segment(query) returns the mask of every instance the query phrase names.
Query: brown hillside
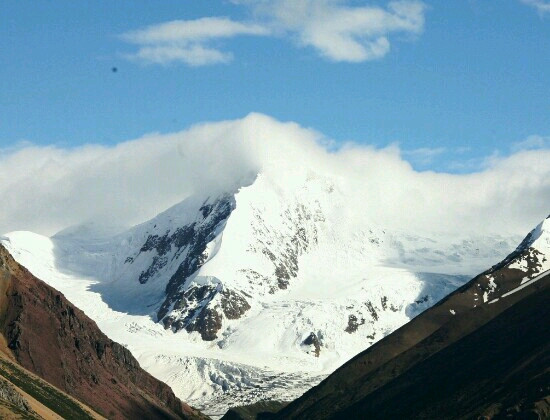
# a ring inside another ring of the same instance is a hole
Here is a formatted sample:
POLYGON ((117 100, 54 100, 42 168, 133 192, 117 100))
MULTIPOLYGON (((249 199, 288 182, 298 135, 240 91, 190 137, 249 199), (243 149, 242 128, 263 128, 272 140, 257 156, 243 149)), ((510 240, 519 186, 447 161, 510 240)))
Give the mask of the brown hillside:
POLYGON ((126 348, 114 342, 101 332, 95 323, 65 298, 62 294, 35 277, 15 261, 4 247, 0 246, 0 330, 16 360, 20 365, 76 398, 106 417, 114 419, 138 418, 143 419, 201 418, 202 416, 176 397, 171 388, 141 369, 137 361, 126 348))

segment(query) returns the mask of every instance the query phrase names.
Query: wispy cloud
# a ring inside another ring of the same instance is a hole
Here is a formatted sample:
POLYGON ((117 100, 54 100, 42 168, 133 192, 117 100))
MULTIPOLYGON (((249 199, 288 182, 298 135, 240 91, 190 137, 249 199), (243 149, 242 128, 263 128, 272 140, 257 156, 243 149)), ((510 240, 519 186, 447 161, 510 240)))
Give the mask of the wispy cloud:
POLYGON ((487 170, 493 168, 503 160, 506 159, 502 153, 498 150, 494 150, 491 154, 484 156, 480 156, 471 158, 456 160, 451 161, 447 166, 448 170, 452 171, 456 173, 468 173, 483 170, 487 170))
POLYGON ((527 150, 534 150, 539 149, 550 148, 550 136, 532 135, 521 141, 514 143, 511 148, 512 152, 515 152, 527 150))
POLYGON ((402 155, 408 160, 413 163, 423 166, 428 165, 433 162, 436 157, 446 152, 446 150, 443 146, 438 148, 421 148, 410 150, 406 150, 402 151, 402 155))
POLYGON ((216 41, 242 36, 276 36, 294 41, 296 46, 314 48, 321 56, 331 61, 358 62, 379 59, 387 54, 391 49, 390 36, 398 33, 412 35, 420 34, 424 27, 425 4, 417 0, 391 1, 386 7, 376 6, 351 7, 346 0, 275 0, 267 2, 263 0, 234 0, 233 3, 247 7, 255 18, 250 22, 238 22, 225 17, 206 17, 194 20, 179 20, 162 23, 126 33, 121 36, 123 40, 138 45, 138 51, 127 55, 129 58, 148 63, 165 64, 175 62, 180 62, 194 66, 230 62, 233 58, 232 53, 220 49, 216 41))
POLYGON ((298 45, 313 47, 325 58, 335 61, 360 62, 381 58, 390 51, 390 34, 397 33, 419 34, 423 31, 425 5, 419 1, 391 1, 386 8, 375 6, 352 7, 340 0, 277 0, 269 2, 258 0, 242 0, 237 2, 252 7, 256 14, 268 18, 272 26, 295 39, 298 45))
MULTIPOLYGON (((515 142, 511 144, 508 150, 495 150, 490 154, 486 156, 480 156, 472 158, 452 161, 447 165, 448 170, 459 172, 470 172, 482 169, 490 169, 500 164, 501 162, 514 156, 524 156, 525 153, 530 152, 534 153, 539 150, 548 153, 550 150, 550 136, 531 135, 520 141, 515 142)), ((456 155, 462 153, 462 147, 455 150, 456 155)), ((467 147, 464 152, 470 151, 467 147)))
POLYGON ((125 33, 120 37, 128 42, 136 44, 140 47, 137 52, 128 55, 127 57, 148 63, 165 64, 176 62, 181 62, 193 66, 197 66, 220 63, 226 63, 232 60, 233 56, 230 52, 223 51, 217 47, 212 45, 214 41, 246 35, 260 36, 268 34, 269 30, 261 25, 254 23, 237 22, 225 17, 206 17, 194 20, 177 20, 150 26, 142 29, 125 33))
POLYGON ((534 7, 538 12, 542 14, 546 13, 550 13, 550 1, 544 0, 519 0, 523 3, 530 6, 534 7))

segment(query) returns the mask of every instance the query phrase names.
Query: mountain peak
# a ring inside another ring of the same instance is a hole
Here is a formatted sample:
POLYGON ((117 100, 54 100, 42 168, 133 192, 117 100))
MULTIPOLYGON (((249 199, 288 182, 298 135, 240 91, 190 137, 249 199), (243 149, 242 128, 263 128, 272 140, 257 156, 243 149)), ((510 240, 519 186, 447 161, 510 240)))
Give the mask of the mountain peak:
MULTIPOLYGON (((259 387, 279 398, 289 399, 289 386, 298 394, 358 352, 421 313, 483 269, 507 255, 520 240, 514 236, 457 234, 450 237, 437 232, 419 234, 412 225, 405 229, 380 225, 362 210, 370 205, 368 200, 357 203, 354 187, 320 170, 303 167, 291 172, 300 174, 289 183, 269 172, 261 172, 250 185, 216 194, 207 193, 191 196, 150 220, 125 231, 108 236, 59 235, 48 239, 8 233, 6 244, 20 262, 63 291, 117 340, 127 344, 154 372, 174 385, 184 399, 198 405, 215 404, 218 408, 231 398, 248 399, 259 387), (184 371, 193 377, 193 386, 183 386, 184 371), (272 378, 284 377, 288 386, 272 378)), ((477 292, 480 304, 486 290, 488 300, 493 282, 502 286, 500 279, 485 279, 477 292)), ((476 305, 473 293, 466 305, 476 305)))

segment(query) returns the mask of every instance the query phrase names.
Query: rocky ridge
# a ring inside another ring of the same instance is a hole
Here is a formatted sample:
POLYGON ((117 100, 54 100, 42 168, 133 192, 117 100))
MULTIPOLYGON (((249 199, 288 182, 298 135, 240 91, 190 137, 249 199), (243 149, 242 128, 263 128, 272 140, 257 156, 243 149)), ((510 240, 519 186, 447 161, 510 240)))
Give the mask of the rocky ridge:
POLYGON ((149 418, 201 418, 200 414, 179 400, 168 386, 157 380, 141 369, 138 362, 125 347, 107 338, 85 314, 69 302, 64 296, 35 277, 15 261, 4 247, 0 245, 0 280, 2 284, 0 328, 8 347, 19 364, 109 418, 133 418, 145 416, 149 418))

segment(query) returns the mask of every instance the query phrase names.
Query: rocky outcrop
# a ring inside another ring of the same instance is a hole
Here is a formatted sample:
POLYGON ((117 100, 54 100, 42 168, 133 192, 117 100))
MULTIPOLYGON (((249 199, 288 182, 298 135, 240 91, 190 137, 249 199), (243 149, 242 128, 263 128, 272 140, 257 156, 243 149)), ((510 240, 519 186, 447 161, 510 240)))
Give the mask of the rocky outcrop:
MULTIPOLYGON (((193 280, 200 269, 210 258, 208 245, 216 238, 236 206, 235 199, 233 195, 223 195, 214 200, 207 199, 196 212, 193 222, 163 233, 159 232, 150 233, 136 255, 127 258, 127 263, 131 264, 144 253, 151 253, 152 262, 141 272, 138 280, 143 285, 169 265, 177 261, 177 268, 170 278, 166 287, 166 296, 157 313, 157 319, 167 328, 176 332, 182 330, 199 333, 204 340, 211 341, 218 338, 218 332, 223 328, 223 319, 234 320, 243 316, 251 307, 244 292, 229 288, 223 284, 223 279, 209 279, 193 280)), ((302 204, 296 203, 287 206, 280 215, 285 227, 279 232, 263 220, 262 211, 252 207, 254 222, 252 226, 254 242, 250 245, 249 251, 263 256, 271 265, 271 272, 259 273, 252 270, 241 270, 243 275, 269 293, 273 293, 287 288, 291 280, 298 275, 298 258, 317 242, 317 224, 323 221, 324 217, 317 203, 310 208, 302 204)))
POLYGON ((300 203, 290 204, 281 214, 285 228, 278 232, 270 227, 263 217, 260 209, 254 209, 253 213, 254 221, 254 235, 256 243, 250 248, 255 252, 263 254, 271 263, 273 267, 273 272, 271 276, 275 279, 275 284, 270 288, 270 293, 274 293, 279 289, 287 289, 291 280, 297 276, 299 268, 298 263, 298 258, 305 253, 309 248, 317 243, 318 239, 317 224, 325 220, 317 202, 311 209, 300 203))
POLYGON ((34 414, 27 400, 24 398, 22 396, 11 383, 1 377, 0 378, 0 399, 12 406, 20 410, 30 416, 34 414))
POLYGON ((176 240, 172 237, 170 239, 170 246, 174 245, 177 250, 175 258, 180 254, 185 252, 186 256, 183 262, 169 281, 166 288, 166 297, 157 314, 158 319, 162 320, 175 305, 179 306, 183 306, 186 292, 184 288, 186 282, 192 274, 200 268, 208 258, 206 251, 207 245, 216 237, 216 230, 220 224, 225 223, 235 206, 234 197, 223 196, 211 204, 204 203, 199 210, 203 219, 177 230, 175 234, 176 240), (181 240, 179 235, 177 231, 181 231, 181 240))
POLYGON ((106 417, 115 419, 136 418, 199 418, 200 414, 179 400, 170 388, 141 369, 138 362, 126 348, 112 341, 99 330, 96 324, 57 291, 38 279, 14 261, 5 248, 0 245, 0 279, 2 283, 0 329, 6 340, 9 348, 20 365, 84 403, 106 417))
POLYGON ((318 337, 318 335, 313 332, 311 332, 304 340, 301 345, 309 347, 313 350, 308 351, 312 353, 313 353, 315 357, 319 357, 321 351, 322 343, 320 337, 318 337))
POLYGON ((348 324, 345 330, 348 333, 354 333, 359 327, 359 326, 364 324, 366 319, 362 318, 359 321, 357 316, 351 313, 348 317, 348 324))
MULTIPOLYGON (((151 266, 142 274, 146 279, 161 266, 167 263, 166 256, 169 250, 174 248, 179 249, 172 259, 184 252, 185 258, 171 278, 166 288, 166 298, 158 311, 157 318, 163 322, 164 326, 176 332, 184 329, 190 332, 197 331, 205 341, 216 340, 224 318, 232 320, 240 318, 250 307, 245 295, 239 291, 225 288, 221 281, 205 285, 198 285, 188 281, 192 276, 208 259, 207 244, 213 240, 220 226, 225 223, 235 207, 234 197, 224 195, 210 204, 204 204, 198 211, 197 221, 170 234, 149 236, 141 251, 157 250, 151 266)), ((296 278, 298 271, 298 257, 317 241, 316 223, 323 220, 320 209, 313 211, 300 204, 286 208, 282 215, 286 228, 283 234, 275 232, 267 226, 259 209, 253 209, 255 243, 250 250, 264 256, 272 265, 272 273, 266 276, 249 269, 242 273, 254 282, 269 284, 269 294, 287 288, 292 278, 296 278)))
POLYGON ((165 317, 163 321, 165 327, 177 331, 184 329, 189 332, 196 332, 200 333, 203 340, 208 341, 216 340, 218 331, 221 329, 223 316, 227 319, 238 319, 251 307, 244 297, 236 292, 228 290, 224 290, 221 282, 213 285, 194 285, 178 295, 175 303, 170 315, 165 317))

